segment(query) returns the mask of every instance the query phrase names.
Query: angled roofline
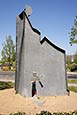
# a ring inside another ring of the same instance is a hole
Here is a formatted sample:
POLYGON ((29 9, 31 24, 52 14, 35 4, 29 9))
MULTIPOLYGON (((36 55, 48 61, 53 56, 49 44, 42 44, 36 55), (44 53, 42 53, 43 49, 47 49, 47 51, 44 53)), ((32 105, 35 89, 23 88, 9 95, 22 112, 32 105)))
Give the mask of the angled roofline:
MULTIPOLYGON (((57 46, 50 41, 45 37, 39 42, 42 44, 46 41, 48 44, 52 46, 59 51, 63 53, 65 53, 65 50, 57 46)), ((31 23, 27 15, 26 16, 26 12, 24 10, 18 15, 22 21, 23 19, 23 15, 25 15, 27 19, 32 30, 38 34, 41 35, 41 34, 37 29, 33 28, 31 23)))
POLYGON ((59 51, 63 53, 65 53, 65 50, 57 46, 50 41, 45 37, 39 42, 42 44, 46 41, 47 43, 59 51))
POLYGON ((27 15, 26 16, 26 12, 23 10, 19 15, 20 19, 23 20, 23 15, 25 15, 29 23, 32 30, 38 34, 41 35, 41 33, 35 28, 33 28, 31 23, 27 15))

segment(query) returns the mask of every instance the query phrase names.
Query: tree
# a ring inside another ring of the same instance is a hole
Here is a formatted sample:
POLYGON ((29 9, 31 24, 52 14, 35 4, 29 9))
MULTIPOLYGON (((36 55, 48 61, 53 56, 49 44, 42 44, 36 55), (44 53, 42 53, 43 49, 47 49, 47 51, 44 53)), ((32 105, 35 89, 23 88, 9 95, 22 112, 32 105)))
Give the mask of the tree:
POLYGON ((70 45, 75 44, 77 44, 77 15, 74 20, 74 24, 71 29, 71 32, 69 33, 70 35, 70 43, 69 41, 70 45))
POLYGON ((74 60, 75 64, 77 64, 77 50, 74 56, 74 60))
POLYGON ((2 62, 3 63, 8 62, 9 63, 9 67, 10 67, 11 63, 12 65, 15 60, 16 51, 15 50, 15 46, 13 42, 12 37, 9 35, 10 36, 6 37, 6 41, 3 43, 2 56, 2 60, 1 58, 2 62))

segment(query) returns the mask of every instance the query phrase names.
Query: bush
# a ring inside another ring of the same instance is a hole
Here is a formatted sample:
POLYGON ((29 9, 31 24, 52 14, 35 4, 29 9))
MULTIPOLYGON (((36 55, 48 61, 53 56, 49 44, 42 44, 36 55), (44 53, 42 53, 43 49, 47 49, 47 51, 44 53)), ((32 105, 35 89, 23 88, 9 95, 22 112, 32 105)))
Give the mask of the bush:
POLYGON ((8 115, 26 115, 26 113, 24 112, 19 112, 15 113, 14 114, 12 113, 8 115))
POLYGON ((36 115, 52 115, 50 112, 46 111, 40 111, 42 112, 38 114, 37 112, 36 115))
POLYGON ((67 71, 71 71, 72 72, 77 71, 77 64, 73 63, 69 64, 67 64, 66 67, 67 71))
POLYGON ((66 64, 66 68, 68 72, 69 71, 71 70, 71 64, 66 64))
POLYGON ((12 88, 14 87, 14 83, 12 82, 8 82, 0 81, 0 90, 12 88))
MULTIPOLYGON (((47 111, 42 111, 38 114, 37 112, 36 115, 77 115, 77 109, 76 111, 70 112, 69 113, 63 112, 64 113, 60 112, 56 113, 51 113, 47 111)), ((27 114, 24 112, 18 112, 16 113, 11 113, 8 115, 29 115, 31 114, 27 114)), ((0 115, 2 115, 1 113, 0 115)))
POLYGON ((72 64, 71 67, 70 71, 73 72, 73 71, 77 71, 77 64, 72 64))
POLYGON ((72 112, 68 113, 65 112, 61 113, 62 112, 56 113, 51 113, 47 111, 41 111, 41 113, 35 115, 77 115, 77 111, 72 112))

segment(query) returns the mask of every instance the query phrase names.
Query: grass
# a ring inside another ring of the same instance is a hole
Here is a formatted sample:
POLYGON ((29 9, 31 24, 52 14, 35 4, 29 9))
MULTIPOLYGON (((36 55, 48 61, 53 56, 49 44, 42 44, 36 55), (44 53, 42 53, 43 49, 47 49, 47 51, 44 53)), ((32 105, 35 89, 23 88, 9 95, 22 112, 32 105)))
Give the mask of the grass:
MULTIPOLYGON (((75 86, 69 86, 68 88, 69 90, 74 92, 77 93, 77 87, 75 86)), ((68 83, 73 84, 77 84, 77 79, 68 79, 68 83)))
POLYGON ((77 93, 77 87, 73 86, 69 86, 68 88, 69 90, 74 92, 77 93))
POLYGON ((76 80, 74 79, 70 79, 69 78, 68 83, 73 83, 77 84, 77 78, 76 80))
POLYGON ((12 88, 14 87, 14 83, 12 82, 8 82, 0 81, 0 90, 12 88))

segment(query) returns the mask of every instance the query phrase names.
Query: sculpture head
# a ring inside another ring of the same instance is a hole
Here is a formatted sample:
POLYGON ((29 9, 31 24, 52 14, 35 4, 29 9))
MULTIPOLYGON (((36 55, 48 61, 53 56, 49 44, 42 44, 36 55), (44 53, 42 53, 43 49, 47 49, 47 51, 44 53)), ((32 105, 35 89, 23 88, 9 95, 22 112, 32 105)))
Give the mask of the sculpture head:
POLYGON ((32 13, 32 8, 31 7, 27 5, 25 9, 24 10, 27 16, 30 16, 32 13))
POLYGON ((35 78, 37 75, 37 74, 34 70, 33 75, 35 78))

